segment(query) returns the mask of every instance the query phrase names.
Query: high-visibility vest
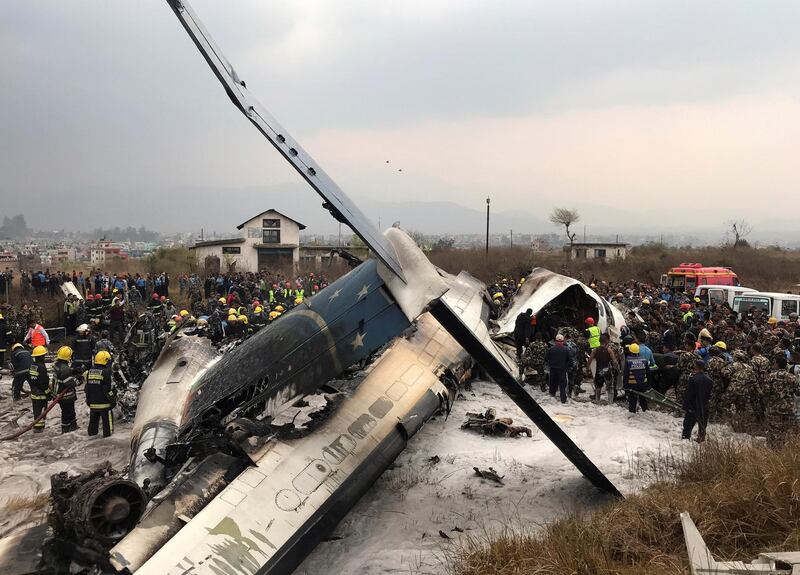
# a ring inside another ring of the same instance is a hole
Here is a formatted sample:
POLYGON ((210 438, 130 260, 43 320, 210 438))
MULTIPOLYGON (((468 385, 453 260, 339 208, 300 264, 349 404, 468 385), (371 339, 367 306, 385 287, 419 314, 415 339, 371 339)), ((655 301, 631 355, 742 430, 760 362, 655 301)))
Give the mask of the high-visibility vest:
POLYGON ((33 347, 40 346, 47 346, 46 339, 43 333, 44 328, 37 324, 33 330, 31 336, 31 344, 33 347))
POLYGON ((594 349, 600 346, 600 337, 601 333, 599 328, 594 325, 587 328, 588 336, 588 342, 590 349, 594 349))

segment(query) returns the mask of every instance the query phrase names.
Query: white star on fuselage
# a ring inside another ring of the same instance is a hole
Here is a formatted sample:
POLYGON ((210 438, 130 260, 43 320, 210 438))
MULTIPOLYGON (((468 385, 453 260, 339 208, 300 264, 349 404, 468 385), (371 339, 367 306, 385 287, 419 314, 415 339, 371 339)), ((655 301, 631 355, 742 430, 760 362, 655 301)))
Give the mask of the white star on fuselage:
POLYGON ((341 289, 337 289, 329 299, 329 302, 331 302, 340 295, 341 291, 341 289))
POLYGON ((360 347, 364 347, 364 338, 366 334, 366 332, 362 333, 357 333, 355 338, 352 343, 353 347, 353 351, 359 348, 360 347))
POLYGON ((370 284, 365 284, 362 288, 357 294, 357 301, 366 296, 369 292, 369 290, 370 284))

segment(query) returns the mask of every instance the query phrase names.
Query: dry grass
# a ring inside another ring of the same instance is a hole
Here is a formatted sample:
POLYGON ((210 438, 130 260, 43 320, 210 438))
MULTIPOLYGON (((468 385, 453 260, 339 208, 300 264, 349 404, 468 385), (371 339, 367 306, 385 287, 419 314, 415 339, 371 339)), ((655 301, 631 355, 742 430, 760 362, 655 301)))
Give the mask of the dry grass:
POLYGON ((521 276, 537 265, 587 281, 593 277, 611 282, 622 282, 633 280, 657 284, 662 273, 682 262, 700 262, 706 265, 731 266, 738 274, 743 284, 763 290, 797 291, 794 285, 800 282, 800 251, 773 248, 763 249, 712 247, 700 248, 670 248, 657 244, 633 247, 629 257, 624 261, 605 262, 590 260, 579 260, 567 261, 562 253, 554 252, 537 253, 524 248, 491 248, 488 259, 482 249, 433 251, 429 255, 432 262, 451 273, 467 270, 481 280, 492 281, 499 275, 521 276))
POLYGON ((527 575, 531 574, 582 575, 640 574, 659 575, 689 573, 679 515, 681 511, 689 511, 715 557, 723 559, 748 559, 765 550, 797 550, 800 545, 800 441, 793 439, 779 448, 769 449, 760 444, 729 441, 713 441, 660 459, 672 474, 672 479, 660 482, 622 501, 612 503, 595 514, 570 516, 559 520, 538 531, 515 528, 466 541, 449 559, 449 572, 459 575, 527 575))

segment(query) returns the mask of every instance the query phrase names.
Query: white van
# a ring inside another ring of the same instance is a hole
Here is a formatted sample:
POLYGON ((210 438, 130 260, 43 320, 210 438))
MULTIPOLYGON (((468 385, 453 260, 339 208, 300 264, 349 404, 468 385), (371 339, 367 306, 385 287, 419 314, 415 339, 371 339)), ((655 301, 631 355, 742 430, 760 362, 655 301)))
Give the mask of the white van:
POLYGON ((761 309, 769 316, 774 317, 780 321, 788 321, 790 313, 796 313, 800 312, 800 295, 769 292, 751 292, 734 297, 734 302, 731 308, 738 314, 746 313, 753 307, 761 309))
POLYGON ((733 306, 735 296, 737 296, 752 292, 756 292, 757 290, 740 286, 710 285, 700 285, 695 290, 694 297, 700 298, 703 303, 707 305, 714 303, 722 304, 727 302, 729 305, 733 306))

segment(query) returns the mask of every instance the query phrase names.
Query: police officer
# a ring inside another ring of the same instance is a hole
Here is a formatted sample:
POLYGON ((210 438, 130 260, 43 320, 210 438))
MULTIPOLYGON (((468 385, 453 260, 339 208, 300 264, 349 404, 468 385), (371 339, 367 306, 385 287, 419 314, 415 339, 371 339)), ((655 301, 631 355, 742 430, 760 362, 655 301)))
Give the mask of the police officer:
POLYGON ((78 428, 75 408, 75 402, 77 397, 75 389, 78 382, 73 369, 70 364, 73 354, 73 350, 67 346, 62 346, 57 353, 57 358, 53 366, 53 379, 51 389, 51 395, 56 397, 64 390, 64 394, 59 401, 59 405, 61 412, 61 430, 62 434, 76 430, 78 428))
POLYGON ((47 406, 49 398, 49 379, 45 361, 47 350, 44 346, 39 345, 34 348, 31 354, 33 360, 29 369, 29 383, 31 390, 31 396, 34 421, 33 428, 34 433, 40 433, 44 431, 45 424, 44 417, 39 421, 40 416, 47 406))
POLYGON ((95 355, 94 366, 85 373, 85 388, 86 402, 90 411, 88 429, 88 435, 93 436, 98 434, 100 424, 102 421, 103 436, 107 437, 113 434, 113 408, 116 404, 116 397, 112 388, 111 367, 110 363, 111 355, 108 351, 102 350, 95 355))
POLYGON ((21 343, 14 343, 11 349, 11 362, 13 371, 12 392, 12 398, 15 402, 21 400, 21 394, 24 383, 29 382, 29 371, 33 362, 31 354, 21 343))

